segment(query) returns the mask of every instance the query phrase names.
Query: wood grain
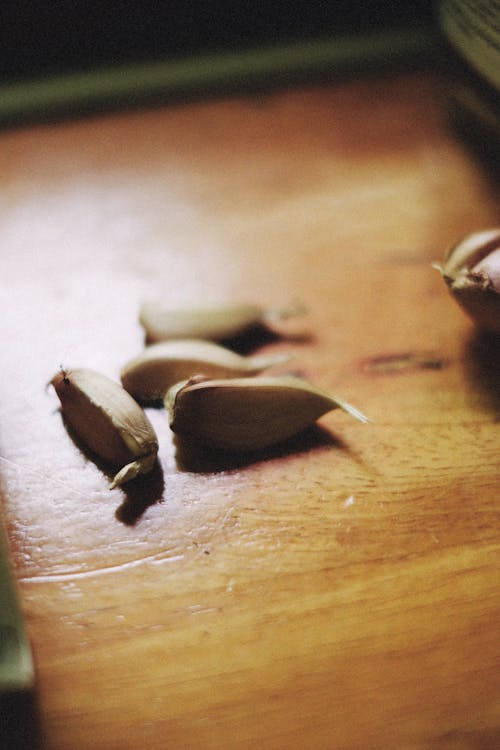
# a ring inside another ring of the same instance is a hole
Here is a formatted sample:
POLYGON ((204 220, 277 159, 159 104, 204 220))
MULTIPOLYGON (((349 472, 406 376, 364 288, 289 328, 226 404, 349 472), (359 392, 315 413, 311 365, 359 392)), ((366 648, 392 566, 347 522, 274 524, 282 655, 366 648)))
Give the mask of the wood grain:
POLYGON ((429 73, 404 73, 125 114, 1 132, 2 364, 0 375, 1 496, 37 671, 36 689, 42 750, 164 750, 323 749, 492 750, 500 744, 498 483, 500 355, 497 343, 481 337, 450 298, 432 264, 463 233, 498 223, 499 186, 449 127, 440 81, 429 73), (365 426, 336 411, 286 446, 242 460, 200 455, 174 442, 163 411, 148 410, 160 439, 161 470, 143 481, 110 493, 106 469, 93 463, 67 435, 52 391, 43 388, 58 367, 89 366, 114 377, 144 343, 136 313, 142 300, 162 296, 173 305, 244 300, 275 307, 301 302, 308 313, 286 323, 279 337, 264 339, 260 350, 292 352, 294 371, 353 402, 373 420, 365 426))

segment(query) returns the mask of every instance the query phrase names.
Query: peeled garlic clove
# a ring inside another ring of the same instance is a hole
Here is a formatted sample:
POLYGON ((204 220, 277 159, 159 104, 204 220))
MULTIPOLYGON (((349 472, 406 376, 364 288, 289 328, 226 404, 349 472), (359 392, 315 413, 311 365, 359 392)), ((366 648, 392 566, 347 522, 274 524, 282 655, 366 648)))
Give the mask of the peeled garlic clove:
POLYGON ((368 421, 364 415, 343 400, 325 393, 302 379, 293 376, 279 377, 260 376, 249 379, 206 380, 198 378, 176 384, 168 391, 165 401, 171 429, 178 434, 192 437, 214 447, 235 451, 246 451, 264 448, 281 442, 309 426, 326 413, 336 408, 341 408, 363 423, 368 421))
POLYGON ((121 380, 125 389, 141 403, 150 403, 163 400, 168 389, 174 384, 187 379, 196 373, 201 373, 208 378, 243 377, 254 375, 269 367, 286 362, 290 357, 282 355, 267 356, 242 356, 214 342, 192 339, 182 340, 178 339, 150 345, 138 356, 126 364, 121 373, 121 380))
POLYGON ((158 442, 153 427, 142 409, 131 396, 119 384, 99 373, 88 369, 77 369, 68 371, 60 371, 50 381, 58 395, 65 419, 78 437, 92 452, 110 464, 121 468, 112 481, 110 488, 124 483, 141 474, 145 474, 151 471, 155 463, 158 449, 158 442))
POLYGON ((145 331, 148 343, 176 339, 192 338, 219 341, 227 340, 239 336, 260 325, 265 326, 274 321, 281 320, 298 313, 298 309, 282 310, 267 310, 259 306, 250 304, 238 304, 189 309, 173 309, 160 302, 147 302, 142 305, 139 320, 145 331))
POLYGON ((455 300, 479 327, 494 332, 500 333, 500 228, 494 228, 469 234, 447 252, 443 264, 434 266, 439 270, 455 300))

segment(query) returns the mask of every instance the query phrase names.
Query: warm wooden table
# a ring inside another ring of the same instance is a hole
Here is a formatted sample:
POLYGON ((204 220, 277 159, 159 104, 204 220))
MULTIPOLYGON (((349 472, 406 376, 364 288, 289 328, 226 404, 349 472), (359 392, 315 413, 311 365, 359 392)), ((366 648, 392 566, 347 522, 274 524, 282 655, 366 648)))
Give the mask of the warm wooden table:
POLYGON ((254 750, 492 750, 500 746, 500 636, 498 485, 500 385, 499 348, 480 337, 448 296, 432 264, 459 235, 499 222, 499 188, 448 126, 439 83, 431 73, 404 73, 278 92, 1 132, 1 499, 35 657, 42 750, 254 750), (108 477, 82 454, 64 431, 54 394, 43 387, 60 365, 94 367, 116 378, 123 363, 143 346, 136 312, 142 299, 159 295, 174 305, 243 299, 277 307, 300 301, 309 313, 287 324, 287 331, 312 335, 266 342, 264 349, 294 353, 293 367, 319 385, 351 400, 374 421, 365 426, 335 412, 321 420, 324 431, 247 463, 187 465, 176 453, 163 412, 149 412, 160 436, 163 475, 128 493, 107 490, 108 477))

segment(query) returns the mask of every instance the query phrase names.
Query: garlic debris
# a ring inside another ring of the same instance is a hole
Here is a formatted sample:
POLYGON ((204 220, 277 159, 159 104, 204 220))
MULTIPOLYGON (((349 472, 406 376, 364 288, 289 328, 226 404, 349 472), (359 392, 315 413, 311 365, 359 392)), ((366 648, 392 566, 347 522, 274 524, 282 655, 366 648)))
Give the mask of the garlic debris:
POLYGON ((452 295, 462 308, 479 327, 500 334, 500 227, 471 233, 447 251, 443 264, 434 265, 441 273, 452 295))
POLYGON ((62 412, 68 424, 82 442, 95 454, 111 465, 121 467, 110 485, 111 489, 153 469, 158 451, 158 440, 151 424, 143 410, 132 397, 116 382, 97 372, 87 369, 76 369, 68 371, 61 370, 50 380, 61 403, 62 412))
POLYGON ((209 380, 197 378, 179 383, 169 389, 165 399, 171 429, 176 433, 195 438, 208 445, 233 451, 249 451, 268 447, 277 444, 303 430, 329 411, 340 408, 362 422, 369 421, 364 415, 345 401, 321 391, 306 381, 294 376, 277 377, 261 376, 248 379, 221 379, 209 380))
POLYGON ((171 308, 163 303, 151 301, 141 305, 139 320, 145 331, 147 341, 151 343, 173 339, 195 338, 216 341, 228 340, 244 334, 254 328, 262 325, 266 326, 276 321, 280 321, 299 313, 299 307, 286 310, 267 310, 257 305, 249 304, 232 304, 202 308, 184 309, 171 308))
POLYGON ((171 386, 196 374, 202 374, 208 378, 245 377, 255 375, 272 366, 284 363, 289 359, 289 355, 259 356, 242 356, 220 345, 210 341, 191 339, 179 340, 156 343, 146 347, 144 351, 125 365, 121 373, 121 380, 124 388, 141 403, 146 404, 163 400, 167 391, 171 386))

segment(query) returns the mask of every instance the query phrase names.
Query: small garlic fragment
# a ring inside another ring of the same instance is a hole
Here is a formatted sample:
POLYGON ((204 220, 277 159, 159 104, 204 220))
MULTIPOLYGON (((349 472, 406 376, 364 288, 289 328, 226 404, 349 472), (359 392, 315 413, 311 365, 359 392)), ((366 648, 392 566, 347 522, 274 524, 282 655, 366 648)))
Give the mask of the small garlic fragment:
POLYGON ((151 301, 141 305, 139 320, 145 331, 147 341, 151 343, 173 339, 195 338, 216 341, 228 340, 244 334, 250 330, 261 325, 266 326, 273 322, 283 320, 299 312, 299 307, 286 310, 267 310, 257 305, 249 304, 230 304, 219 306, 179 309, 172 308, 160 302, 151 301))
POLYGON ((461 307, 479 327, 500 334, 500 227, 471 233, 447 251, 443 264, 434 264, 442 275, 450 292, 461 307))
POLYGON ((279 443, 303 430, 329 411, 339 407, 361 422, 369 421, 362 413, 343 400, 325 393, 309 383, 295 376, 275 377, 262 376, 246 379, 224 379, 209 380, 198 378, 176 384, 168 392, 165 399, 171 429, 176 433, 194 438, 214 447, 235 451, 249 451, 268 447, 279 443))
POLYGON ((220 345, 210 341, 191 339, 183 340, 179 339, 150 345, 140 354, 125 365, 121 373, 121 380, 124 388, 140 402, 145 404, 162 401, 168 389, 176 383, 189 378, 194 374, 201 373, 208 378, 243 377, 254 375, 272 366, 284 363, 289 359, 289 355, 259 356, 242 356, 220 345))
POLYGON ((132 397, 116 382, 97 372, 87 369, 75 369, 68 371, 61 370, 50 380, 60 400, 63 414, 69 425, 81 441, 95 454, 111 465, 121 467, 110 485, 111 489, 153 469, 158 451, 158 442, 153 427, 142 409, 132 397))

